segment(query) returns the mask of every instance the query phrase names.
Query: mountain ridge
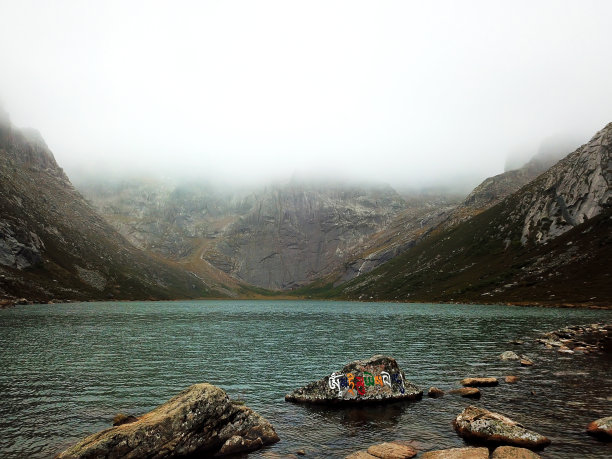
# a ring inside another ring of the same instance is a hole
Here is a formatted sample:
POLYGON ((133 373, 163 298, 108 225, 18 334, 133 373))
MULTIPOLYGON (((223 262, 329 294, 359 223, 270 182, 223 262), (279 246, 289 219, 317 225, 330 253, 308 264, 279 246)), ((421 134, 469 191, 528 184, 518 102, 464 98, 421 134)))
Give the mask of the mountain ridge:
POLYGON ((14 127, 5 112, 0 118, 0 271, 0 296, 9 298, 24 297, 35 301, 120 298, 125 299, 166 299, 190 297, 225 296, 215 285, 163 261, 153 259, 130 245, 102 218, 97 214, 74 188, 40 135, 34 130, 21 130, 14 127))
POLYGON ((0 297, 24 296, 41 301, 52 299, 163 299, 217 297, 250 298, 310 297, 352 299, 451 301, 566 303, 604 305, 612 296, 607 285, 610 274, 604 260, 609 259, 612 168, 612 122, 596 133, 588 142, 558 161, 554 155, 535 157, 520 168, 485 179, 463 200, 441 194, 403 197, 388 185, 337 183, 293 177, 290 181, 258 188, 227 192, 197 181, 175 185, 152 181, 127 181, 81 187, 87 199, 74 188, 38 131, 13 127, 5 111, 0 113, 0 297), (580 292, 566 288, 577 282, 584 283, 580 292))

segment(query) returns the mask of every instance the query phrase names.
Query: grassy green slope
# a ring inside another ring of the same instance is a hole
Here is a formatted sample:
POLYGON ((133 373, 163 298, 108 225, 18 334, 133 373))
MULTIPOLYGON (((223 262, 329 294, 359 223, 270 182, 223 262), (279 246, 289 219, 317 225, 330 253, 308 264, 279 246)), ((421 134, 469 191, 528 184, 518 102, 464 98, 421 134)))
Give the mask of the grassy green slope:
POLYGON ((521 247, 515 239, 506 250, 504 241, 488 237, 500 209, 494 208, 451 230, 433 236, 405 254, 387 263, 364 278, 359 278, 336 289, 327 289, 320 292, 322 296, 335 296, 349 299, 382 300, 407 300, 445 302, 449 301, 534 303, 563 305, 570 304, 610 305, 612 290, 609 261, 611 255, 612 231, 609 211, 573 229, 544 246, 521 247))

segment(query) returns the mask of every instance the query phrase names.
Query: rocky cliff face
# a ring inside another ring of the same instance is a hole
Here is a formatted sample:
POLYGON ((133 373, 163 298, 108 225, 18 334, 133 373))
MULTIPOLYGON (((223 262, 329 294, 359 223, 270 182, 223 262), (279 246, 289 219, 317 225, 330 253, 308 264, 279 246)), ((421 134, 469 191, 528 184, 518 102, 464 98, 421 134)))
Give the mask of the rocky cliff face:
POLYGON ((148 257, 128 243, 96 213, 73 187, 39 134, 34 131, 20 130, 12 126, 5 112, 0 115, 0 297, 25 297, 32 300, 110 298, 158 298, 195 297, 219 293, 209 284, 189 273, 148 257))
POLYGON ((521 237, 521 241, 524 245, 529 242, 542 243, 554 238, 601 213, 605 209, 612 207, 612 157, 612 122, 600 131, 586 144, 579 148, 537 180, 526 190, 514 214, 518 216, 525 213, 521 237))
MULTIPOLYGON (((252 284, 273 289, 286 289, 306 284, 331 272, 341 264, 348 252, 364 242, 367 237, 385 227, 406 204, 391 188, 357 187, 348 186, 332 187, 311 186, 307 184, 293 183, 284 187, 276 187, 255 197, 255 204, 252 210, 232 225, 224 239, 216 248, 223 260, 218 266, 229 270, 231 274, 252 284)), ((220 258, 211 257, 213 263, 220 258)))
POLYGON ((210 265, 239 280, 255 286, 273 289, 288 289, 306 284, 329 273, 340 266, 347 255, 370 236, 384 228, 406 205, 403 199, 389 187, 334 185, 293 180, 287 184, 264 187, 256 190, 224 192, 199 184, 184 184, 172 186, 162 183, 134 182, 105 190, 91 186, 82 188, 85 194, 117 229, 137 246, 181 262, 190 261, 191 265, 210 265))
POLYGON ((337 285, 367 273, 397 256, 412 248, 431 233, 431 231, 447 219, 451 212, 456 208, 457 201, 451 196, 436 195, 438 196, 414 196, 408 199, 407 208, 401 212, 382 230, 374 234, 357 247, 347 256, 346 260, 336 274, 334 282, 337 285))

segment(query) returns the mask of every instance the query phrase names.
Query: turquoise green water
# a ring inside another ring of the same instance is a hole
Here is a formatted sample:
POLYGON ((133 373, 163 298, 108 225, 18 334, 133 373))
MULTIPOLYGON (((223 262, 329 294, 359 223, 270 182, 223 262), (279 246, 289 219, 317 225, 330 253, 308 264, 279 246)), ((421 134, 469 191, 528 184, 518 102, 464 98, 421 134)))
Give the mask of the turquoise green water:
POLYGON ((520 383, 484 389, 482 399, 473 403, 507 415, 552 439, 554 443, 541 454, 545 457, 612 457, 612 447, 586 436, 584 426, 595 418, 612 415, 612 383, 610 361, 601 356, 585 355, 564 356, 543 349, 531 341, 540 333, 568 325, 612 320, 612 311, 528 308, 497 306, 433 305, 299 301, 194 301, 190 302, 120 302, 26 306, 0 311, 0 451, 2 457, 50 457, 81 437, 109 426, 116 412, 141 413, 149 410, 195 382, 210 382, 223 388, 234 398, 240 398, 271 421, 281 438, 281 442, 252 456, 259 457, 271 453, 287 454, 304 448, 310 457, 338 457, 383 440, 417 440, 423 450, 462 446, 462 441, 454 432, 450 422, 470 401, 452 396, 373 408, 333 410, 284 403, 283 394, 341 368, 348 361, 382 353, 395 357, 409 379, 426 390, 431 384, 446 389, 456 386, 462 377, 519 375, 520 383), (516 363, 499 361, 496 356, 507 349, 527 354, 537 363, 533 368, 519 368, 516 363), (513 346, 507 341, 518 338, 529 340, 524 346, 513 346))

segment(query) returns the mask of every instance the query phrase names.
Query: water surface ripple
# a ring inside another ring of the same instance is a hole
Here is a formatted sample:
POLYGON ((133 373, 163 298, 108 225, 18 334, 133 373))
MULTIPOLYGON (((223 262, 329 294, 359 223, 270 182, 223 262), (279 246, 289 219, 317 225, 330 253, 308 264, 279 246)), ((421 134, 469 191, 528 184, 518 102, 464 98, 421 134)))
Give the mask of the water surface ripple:
POLYGON ((423 450, 463 446, 463 442, 454 432, 450 422, 470 401, 453 396, 363 409, 329 409, 285 403, 283 394, 341 368, 348 361, 377 354, 394 355, 410 380, 426 390, 432 384, 448 390, 466 376, 504 376, 512 373, 521 377, 518 384, 483 389, 483 396, 476 404, 505 414, 552 439, 553 444, 542 453, 543 457, 612 457, 612 445, 599 442, 583 433, 588 421, 612 414, 610 362, 601 356, 586 355, 563 356, 535 345, 532 340, 540 333, 568 325, 612 320, 612 311, 530 308, 493 306, 297 301, 191 301, 183 302, 116 302, 26 306, 0 311, 0 451, 2 458, 50 457, 83 436, 108 427, 116 412, 144 413, 195 382, 209 382, 219 386, 269 419, 281 437, 281 442, 252 455, 289 454, 304 448, 310 457, 339 457, 377 442, 396 439, 417 440, 423 450), (496 356, 509 349, 529 355, 537 365, 523 369, 514 362, 501 362, 496 356), (529 340, 524 346, 513 346, 507 341, 518 338, 529 340))

